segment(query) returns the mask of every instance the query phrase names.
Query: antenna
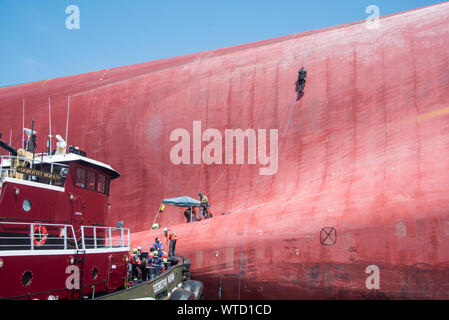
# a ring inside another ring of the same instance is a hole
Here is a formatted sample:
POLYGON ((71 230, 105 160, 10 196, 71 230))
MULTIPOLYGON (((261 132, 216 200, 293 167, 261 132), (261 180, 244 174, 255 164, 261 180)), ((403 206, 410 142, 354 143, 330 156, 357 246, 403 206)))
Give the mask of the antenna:
POLYGON ((22 149, 24 149, 24 131, 25 127, 24 129, 25 117, 25 100, 23 97, 23 114, 22 129, 22 149))
POLYGON ((66 134, 65 141, 68 141, 68 130, 69 120, 70 104, 70 96, 68 96, 68 102, 67 117, 66 130, 66 134))
POLYGON ((32 147, 33 159, 31 168, 35 167, 34 166, 35 154, 35 149, 36 145, 35 140, 36 142, 36 137, 34 129, 34 124, 35 122, 33 118, 32 122, 32 126, 31 133, 32 133, 31 140, 32 147))
POLYGON ((52 136, 51 129, 51 104, 50 97, 48 97, 49 109, 49 133, 48 150, 49 155, 51 152, 52 142, 51 140, 52 136))

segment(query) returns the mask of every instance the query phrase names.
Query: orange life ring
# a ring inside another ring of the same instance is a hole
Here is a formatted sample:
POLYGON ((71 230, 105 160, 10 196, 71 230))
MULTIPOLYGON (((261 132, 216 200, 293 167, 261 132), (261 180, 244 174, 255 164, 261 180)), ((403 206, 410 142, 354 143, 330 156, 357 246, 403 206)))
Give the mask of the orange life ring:
POLYGON ((39 247, 44 245, 47 239, 47 229, 43 226, 39 226, 35 225, 33 231, 33 235, 34 245, 39 246, 39 247), (41 240, 39 241, 38 242, 35 236, 36 232, 39 228, 39 232, 41 235, 41 240))

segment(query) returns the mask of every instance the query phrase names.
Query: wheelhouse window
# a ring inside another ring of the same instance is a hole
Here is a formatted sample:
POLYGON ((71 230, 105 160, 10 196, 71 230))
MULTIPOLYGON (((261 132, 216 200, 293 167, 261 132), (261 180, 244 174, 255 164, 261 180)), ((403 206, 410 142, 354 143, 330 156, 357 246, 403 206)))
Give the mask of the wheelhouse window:
POLYGON ((109 179, 106 175, 98 173, 92 169, 86 168, 77 167, 75 171, 75 187, 81 188, 107 195, 109 194, 109 179))
POLYGON ((88 190, 92 190, 94 191, 96 187, 96 174, 94 172, 90 171, 88 171, 87 174, 87 182, 86 187, 88 190))
POLYGON ((85 182, 86 170, 82 168, 77 168, 76 171, 76 179, 75 186, 81 188, 85 188, 85 182))
POLYGON ((106 179, 106 177, 102 175, 98 175, 97 192, 101 193, 105 193, 106 179))

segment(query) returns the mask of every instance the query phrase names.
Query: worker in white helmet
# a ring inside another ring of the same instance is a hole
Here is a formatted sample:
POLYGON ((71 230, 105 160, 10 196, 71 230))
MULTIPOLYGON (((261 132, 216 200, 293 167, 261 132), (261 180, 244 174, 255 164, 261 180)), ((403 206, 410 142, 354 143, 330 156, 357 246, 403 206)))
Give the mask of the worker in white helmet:
POLYGON ((177 240, 177 236, 176 235, 173 231, 168 229, 169 228, 164 228, 163 230, 166 238, 166 243, 168 244, 169 242, 169 257, 171 257, 175 256, 175 249, 177 240))

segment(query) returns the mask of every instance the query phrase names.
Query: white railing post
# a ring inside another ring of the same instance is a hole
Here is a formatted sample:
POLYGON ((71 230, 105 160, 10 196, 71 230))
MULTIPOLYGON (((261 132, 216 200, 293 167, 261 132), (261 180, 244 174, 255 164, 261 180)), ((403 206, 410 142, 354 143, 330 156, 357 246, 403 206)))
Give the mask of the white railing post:
POLYGON ((34 230, 34 225, 32 222, 30 225, 30 245, 32 252, 34 249, 34 245, 33 241, 34 233, 33 228, 34 230))
POLYGON ((120 245, 120 247, 124 247, 124 231, 122 227, 120 230, 121 231, 121 235, 120 240, 121 240, 120 245))
MULTIPOLYGON (((53 163, 51 163, 51 172, 53 175, 53 163)), ((54 184, 51 182, 53 182, 50 178, 49 183, 50 185, 54 184)))
POLYGON ((84 228, 85 227, 81 226, 81 235, 82 245, 82 249, 85 250, 85 246, 84 235, 84 228))
POLYGON ((63 231, 64 229, 63 233, 64 231, 64 250, 67 250, 67 225, 65 225, 63 231))
POLYGON ((127 241, 128 239, 127 247, 131 246, 130 245, 130 231, 131 230, 127 229, 127 239, 128 237, 127 241))
POLYGON ((70 226, 71 228, 73 240, 74 240, 76 249, 76 250, 80 249, 78 247, 78 242, 76 238, 75 232, 74 231, 73 226, 70 226))
POLYGON ((109 228, 109 234, 110 248, 112 248, 112 230, 111 229, 113 228, 109 228))
POLYGON ((94 248, 97 249, 97 239, 96 232, 96 228, 94 225, 93 229, 94 243, 94 248))

